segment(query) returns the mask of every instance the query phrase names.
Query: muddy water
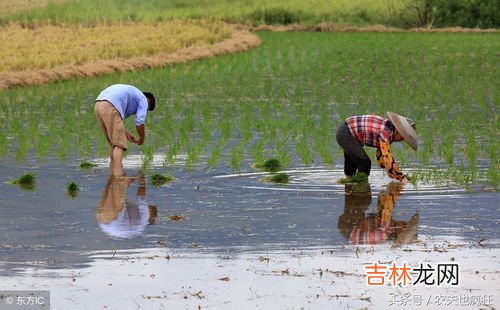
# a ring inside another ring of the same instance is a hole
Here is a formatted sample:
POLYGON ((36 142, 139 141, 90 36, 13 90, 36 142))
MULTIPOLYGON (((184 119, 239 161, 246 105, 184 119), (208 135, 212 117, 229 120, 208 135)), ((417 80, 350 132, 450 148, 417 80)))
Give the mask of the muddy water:
MULTIPOLYGON (((291 169, 285 171, 292 177, 288 185, 276 185, 260 181, 266 173, 255 172, 250 168, 238 174, 222 169, 207 170, 202 168, 185 171, 180 165, 171 172, 176 178, 173 183, 159 187, 151 186, 147 175, 143 180, 139 176, 140 156, 129 156, 125 162, 125 167, 131 179, 127 182, 108 182, 105 158, 93 160, 99 167, 89 170, 80 170, 78 158, 61 163, 53 158, 41 163, 33 159, 22 164, 7 160, 1 161, 0 206, 0 227, 2 238, 0 242, 0 275, 7 276, 22 273, 28 267, 55 269, 84 268, 92 262, 91 253, 100 252, 112 255, 122 251, 150 248, 184 249, 222 254, 235 253, 260 253, 317 248, 326 249, 361 245, 386 246, 393 248, 410 247, 416 244, 425 248, 456 246, 446 240, 460 240, 459 246, 498 249, 500 237, 498 229, 499 193, 458 187, 423 184, 402 186, 392 182, 379 171, 373 171, 369 187, 355 187, 337 184, 336 180, 342 176, 342 170, 322 167, 291 169), (32 192, 6 182, 26 172, 37 174, 37 184, 32 192), (81 191, 75 199, 68 196, 65 187, 71 180, 80 185, 81 191)), ((154 157, 152 172, 163 172, 161 159, 154 157)))

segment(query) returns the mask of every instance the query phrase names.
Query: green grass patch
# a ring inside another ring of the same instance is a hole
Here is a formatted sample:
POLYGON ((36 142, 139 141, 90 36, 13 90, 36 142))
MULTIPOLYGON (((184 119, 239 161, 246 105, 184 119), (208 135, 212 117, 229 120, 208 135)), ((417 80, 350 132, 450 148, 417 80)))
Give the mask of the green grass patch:
POLYGON ((399 15, 410 0, 393 1, 377 0, 338 0, 334 1, 318 0, 303 1, 295 0, 280 1, 276 0, 257 0, 253 1, 237 0, 192 0, 174 1, 152 0, 147 1, 127 0, 67 0, 61 3, 51 2, 43 7, 18 12, 0 17, 0 23, 6 23, 16 21, 28 27, 41 23, 58 24, 72 24, 91 25, 130 22, 155 23, 175 19, 215 19, 234 23, 267 24, 279 24, 302 23, 315 24, 325 22, 360 24, 376 23, 381 24, 393 23, 394 19, 400 19, 399 15))
POLYGON ((171 175, 165 175, 157 173, 155 174, 153 174, 150 179, 151 180, 151 184, 155 186, 160 186, 165 184, 174 180, 174 177, 171 175))
POLYGON ((67 184, 67 191, 70 192, 76 192, 80 191, 80 189, 78 185, 74 182, 71 182, 67 184))
POLYGON ((31 173, 27 173, 22 175, 17 179, 11 181, 12 184, 16 184, 26 190, 33 190, 35 187, 36 181, 36 177, 35 175, 31 173))
POLYGON ((343 178, 339 180, 340 185, 341 184, 360 183, 368 183, 368 175, 362 172, 360 172, 355 174, 350 178, 343 178))
POLYGON ((80 189, 79 185, 74 182, 71 182, 67 184, 66 189, 69 197, 74 198, 76 198, 78 195, 80 191, 80 189))
POLYGON ((80 163, 80 168, 83 169, 91 169, 96 167, 97 165, 88 161, 84 161, 80 163))
POLYGON ((345 193, 350 195, 353 194, 366 194, 370 193, 370 184, 367 182, 360 182, 358 183, 345 183, 345 193))
POLYGON ((288 183, 290 179, 290 177, 288 174, 284 173, 278 173, 274 174, 270 175, 272 176, 267 176, 263 178, 263 181, 266 182, 276 183, 283 184, 288 183))
POLYGON ((29 173, 21 176, 16 180, 13 181, 13 184, 24 184, 22 185, 30 184, 34 184, 36 180, 36 176, 33 174, 29 173))
POLYGON ((254 164, 255 168, 263 170, 269 172, 276 172, 282 169, 283 168, 283 164, 278 159, 274 158, 272 158, 265 160, 266 161, 260 163, 254 164))

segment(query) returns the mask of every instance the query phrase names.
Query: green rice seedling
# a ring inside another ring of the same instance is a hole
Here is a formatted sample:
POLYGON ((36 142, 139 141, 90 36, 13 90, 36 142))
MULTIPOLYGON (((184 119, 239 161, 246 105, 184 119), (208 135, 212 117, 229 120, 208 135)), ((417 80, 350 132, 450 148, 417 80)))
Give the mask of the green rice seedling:
POLYGON ((274 175, 264 177, 263 180, 264 182, 268 182, 284 184, 289 182, 290 178, 290 177, 288 174, 284 173, 278 173, 276 174, 272 174, 274 175))
POLYGON ((80 190, 79 186, 74 182, 71 182, 67 184, 67 191, 70 192, 76 192, 80 190))
POLYGON ((255 163, 260 163, 264 161, 264 143, 262 140, 258 140, 254 142, 254 143, 251 151, 253 159, 255 163))
POLYGON ((489 184, 495 187, 498 187, 498 184, 500 184, 500 172, 499 174, 500 168, 500 164, 496 163, 498 164, 492 165, 488 168, 487 175, 487 180, 489 184))
POLYGON ((305 166, 309 166, 312 162, 312 154, 311 150, 308 145, 306 140, 304 136, 303 138, 298 141, 296 145, 297 154, 299 155, 302 161, 302 162, 305 166))
POLYGON ((38 140, 38 155, 41 160, 45 159, 48 153, 50 146, 50 140, 40 134, 38 140))
POLYGON ((316 151, 319 155, 320 156, 323 163, 329 166, 332 166, 333 164, 334 159, 333 156, 333 150, 329 146, 324 143, 319 143, 321 144, 316 145, 316 151))
POLYGON ((21 161, 23 161, 25 158, 28 151, 30 147, 28 143, 30 143, 29 142, 22 140, 18 145, 18 147, 16 151, 16 160, 21 161))
POLYGON ((13 181, 14 184, 32 184, 36 181, 36 177, 34 174, 28 173, 19 177, 17 180, 13 181))
POLYGON ((255 164, 255 168, 265 170, 263 171, 272 172, 276 172, 282 169, 283 168, 283 164, 278 159, 274 158, 269 158, 271 159, 268 159, 263 162, 257 163, 255 164))
POLYGON ((78 150, 78 154, 81 155, 89 157, 91 153, 91 142, 89 138, 89 134, 85 132, 79 137, 80 140, 78 150))
POLYGON ((221 143, 216 143, 216 144, 212 149, 210 153, 209 157, 207 161, 207 166, 211 168, 215 167, 216 166, 220 156, 221 151, 223 147, 221 143))
POLYGON ((406 177, 413 186, 416 186, 418 181, 418 180, 417 176, 411 175, 406 175, 406 177))
POLYGON ((80 168, 83 169, 91 169, 96 167, 97 165, 88 161, 82 161, 80 164, 80 168))
POLYGON ((171 144, 168 149, 167 152, 166 159, 170 166, 173 166, 175 161, 175 157, 178 155, 180 146, 179 147, 179 142, 174 142, 176 143, 171 144))
POLYGON ((186 167, 191 168, 196 164, 201 153, 203 149, 201 142, 195 142, 194 144, 190 144, 187 149, 187 151, 186 164, 185 162, 186 167))
POLYGON ((421 159, 424 165, 428 165, 434 148, 433 143, 433 137, 431 132, 429 131, 424 131, 425 134, 421 135, 423 140, 423 146, 421 150, 419 150, 420 156, 421 154, 421 159))
POLYGON ((204 145, 206 145, 210 143, 212 137, 211 126, 212 125, 211 122, 210 118, 207 116, 206 117, 199 125, 200 126, 201 140, 204 145))
POLYGON ((7 141, 3 135, 0 135, 0 159, 6 155, 8 147, 7 142, 7 141))
POLYGON ((391 147, 393 154, 397 160, 399 165, 403 165, 407 160, 407 153, 405 152, 406 148, 406 146, 398 145, 394 147, 391 147))
POLYGON ((454 146, 452 142, 453 141, 447 141, 444 143, 440 144, 440 151, 445 160, 446 163, 450 166, 452 166, 454 162, 454 146))
POLYGON ((472 171, 467 169, 463 166, 460 166, 456 167, 448 167, 448 169, 444 172, 444 176, 445 178, 453 183, 465 185, 465 186, 469 186, 473 180, 474 178, 473 173, 472 171))
POLYGON ((361 183, 368 182, 368 175, 362 172, 359 172, 355 174, 350 178, 342 178, 337 181, 341 184, 357 183, 361 183))
POLYGON ((288 145, 288 138, 289 140, 288 136, 287 138, 276 141, 276 146, 275 144, 274 151, 276 155, 277 156, 275 157, 279 159, 283 166, 289 166, 292 161, 291 156, 289 152, 288 145))
POLYGON ((155 186, 160 186, 165 184, 174 180, 174 178, 172 175, 168 174, 169 175, 164 175, 157 173, 156 173, 152 175, 150 179, 151 180, 151 184, 155 186))
POLYGON ((75 182, 72 182, 68 183, 66 188, 67 190, 68 196, 72 198, 76 198, 77 197, 79 192, 80 192, 80 188, 75 182))
POLYGON ((473 132, 468 132, 466 138, 466 144, 464 148, 464 152, 469 162, 469 166, 471 169, 475 169, 477 167, 476 162, 477 164, 477 154, 479 150, 478 147, 476 140, 477 142, 477 140, 473 132))
POLYGON ((26 190, 33 190, 35 187, 36 180, 36 176, 35 175, 31 173, 26 173, 28 174, 21 175, 18 179, 11 181, 13 182, 10 183, 19 185, 20 187, 26 190))
POLYGON ((221 129, 221 137, 223 141, 227 141, 231 138, 232 132, 232 126, 230 121, 228 120, 231 118, 226 118, 222 121, 220 131, 221 129))
POLYGON ((254 118, 252 114, 252 113, 247 106, 243 106, 243 108, 241 112, 241 119, 239 123, 240 135, 241 139, 245 142, 247 142, 251 140, 253 136, 252 129, 251 130, 253 120, 254 118))
POLYGON ((148 144, 149 145, 144 145, 142 148, 142 160, 141 169, 143 172, 149 168, 150 167, 153 160, 154 154, 154 145, 148 144))
POLYGON ((58 148, 56 148, 56 155, 60 161, 64 161, 67 155, 68 155, 71 148, 71 145, 69 140, 60 138, 58 142, 58 148))
POLYGON ((236 145, 231 151, 231 168, 235 170, 238 170, 240 167, 241 162, 243 159, 243 147, 240 145, 236 145))
POLYGON ((370 191, 370 184, 367 182, 362 182, 358 183, 346 183, 345 185, 346 187, 345 192, 350 194, 369 193, 370 191))

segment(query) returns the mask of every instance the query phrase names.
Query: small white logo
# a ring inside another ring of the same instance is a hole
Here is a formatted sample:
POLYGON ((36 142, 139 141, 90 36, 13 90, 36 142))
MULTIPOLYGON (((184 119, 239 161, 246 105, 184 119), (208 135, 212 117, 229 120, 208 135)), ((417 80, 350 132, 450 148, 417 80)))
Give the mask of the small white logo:
POLYGON ((14 300, 14 298, 10 296, 8 296, 7 298, 6 296, 5 302, 10 305, 13 304, 14 300))

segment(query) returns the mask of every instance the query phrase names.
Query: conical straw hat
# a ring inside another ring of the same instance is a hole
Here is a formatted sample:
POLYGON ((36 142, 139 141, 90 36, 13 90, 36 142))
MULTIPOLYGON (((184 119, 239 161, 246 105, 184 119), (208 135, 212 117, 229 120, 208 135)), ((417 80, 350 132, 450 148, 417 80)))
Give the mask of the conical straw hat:
POLYGON ((417 144, 416 125, 415 121, 404 117, 392 112, 386 112, 389 118, 396 128, 397 130, 409 145, 416 151, 418 146, 417 144))

